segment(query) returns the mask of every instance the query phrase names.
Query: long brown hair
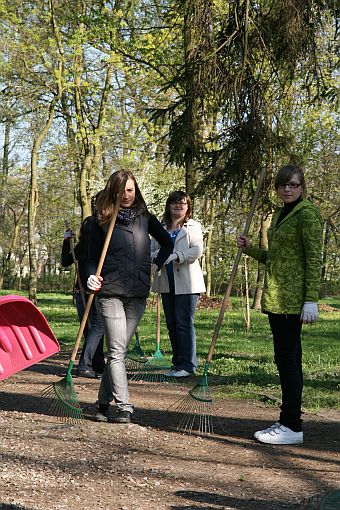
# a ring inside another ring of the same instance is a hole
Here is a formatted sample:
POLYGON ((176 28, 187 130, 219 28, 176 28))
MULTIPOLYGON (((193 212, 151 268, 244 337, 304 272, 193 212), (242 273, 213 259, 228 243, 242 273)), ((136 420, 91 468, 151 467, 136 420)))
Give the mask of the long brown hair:
POLYGON ((133 180, 135 187, 135 199, 132 206, 143 213, 147 211, 145 202, 134 176, 130 170, 120 170, 113 173, 108 180, 105 187, 98 195, 95 204, 97 211, 97 219, 100 224, 103 225, 109 222, 112 217, 117 197, 121 184, 129 179, 133 180))
POLYGON ((171 225, 172 221, 170 210, 170 204, 176 203, 184 199, 187 201, 188 206, 186 214, 182 221, 182 225, 191 218, 192 214, 192 206, 190 197, 187 193, 183 191, 178 190, 170 193, 168 197, 166 202, 165 209, 162 219, 168 229, 171 225))

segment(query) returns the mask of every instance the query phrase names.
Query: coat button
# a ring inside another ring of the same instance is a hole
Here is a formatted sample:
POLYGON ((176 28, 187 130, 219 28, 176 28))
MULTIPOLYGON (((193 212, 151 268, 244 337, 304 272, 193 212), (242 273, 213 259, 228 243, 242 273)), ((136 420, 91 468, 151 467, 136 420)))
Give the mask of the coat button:
POLYGON ((177 269, 177 272, 179 272, 179 269, 177 269))

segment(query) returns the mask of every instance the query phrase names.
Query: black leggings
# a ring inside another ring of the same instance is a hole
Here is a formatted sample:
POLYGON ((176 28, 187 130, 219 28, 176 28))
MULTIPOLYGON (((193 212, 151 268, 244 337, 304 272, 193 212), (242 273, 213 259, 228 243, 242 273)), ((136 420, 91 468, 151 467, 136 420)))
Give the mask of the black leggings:
POLYGON ((300 315, 290 314, 289 315, 268 313, 269 321, 273 336, 275 362, 279 372, 282 394, 282 400, 281 411, 279 421, 282 425, 289 427, 293 431, 298 432, 302 430, 301 412, 303 383, 302 364, 301 329, 302 325, 300 315))

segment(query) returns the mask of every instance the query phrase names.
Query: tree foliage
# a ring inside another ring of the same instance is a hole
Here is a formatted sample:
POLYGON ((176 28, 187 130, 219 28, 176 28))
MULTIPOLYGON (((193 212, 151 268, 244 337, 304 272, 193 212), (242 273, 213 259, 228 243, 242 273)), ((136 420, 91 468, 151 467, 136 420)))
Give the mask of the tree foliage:
MULTIPOLYGON (((157 0, 153 1, 51 0, 36 1, 0 0, 0 39, 3 51, 0 57, 0 115, 2 130, 2 150, 0 192, 2 275, 6 284, 17 275, 25 273, 25 266, 38 273, 57 273, 64 219, 68 219, 77 232, 82 219, 90 213, 90 197, 100 189, 114 169, 126 167, 135 173, 151 210, 161 216, 168 191, 187 188, 195 200, 195 217, 202 220, 209 259, 203 261, 212 291, 223 288, 235 251, 235 235, 240 230, 261 168, 267 167, 267 179, 259 208, 254 218, 253 235, 257 236, 263 217, 271 213, 275 205, 272 183, 273 173, 283 163, 294 160, 305 167, 311 197, 320 207, 325 222, 324 279, 328 283, 338 275, 337 243, 339 238, 338 159, 336 144, 338 129, 336 51, 337 21, 334 3, 330 1, 272 0, 253 2, 249 0, 157 0), (26 192, 16 193, 29 179, 29 167, 31 178, 31 195, 28 201, 26 192), (34 259, 27 260, 28 250, 34 259)), ((250 265, 252 281, 256 281, 256 268, 250 265)))

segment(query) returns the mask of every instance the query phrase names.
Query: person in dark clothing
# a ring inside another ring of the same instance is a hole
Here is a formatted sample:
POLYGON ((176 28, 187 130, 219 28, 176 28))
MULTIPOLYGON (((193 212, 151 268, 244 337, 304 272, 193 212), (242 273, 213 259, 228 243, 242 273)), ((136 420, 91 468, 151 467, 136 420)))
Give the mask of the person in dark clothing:
MULTIPOLYGON (((104 370, 105 365, 105 361, 103 349, 104 333, 100 314, 97 313, 94 303, 91 307, 88 319, 91 327, 86 326, 84 332, 85 341, 81 353, 76 373, 76 377, 95 378, 100 378, 104 370)), ((79 320, 81 322, 84 312, 85 307, 89 293, 86 282, 86 267, 88 247, 88 240, 91 228, 92 217, 90 215, 81 223, 79 241, 74 248, 74 253, 78 264, 81 286, 77 277, 74 288, 74 298, 79 320), (81 291, 82 286, 83 296, 81 291)), ((69 229, 64 232, 64 239, 62 247, 61 263, 63 267, 70 267, 74 262, 71 250, 70 239, 73 238, 73 232, 69 229)))
POLYGON ((305 179, 302 170, 294 165, 284 165, 278 172, 275 179, 275 187, 278 197, 284 204, 275 211, 268 233, 268 250, 252 246, 250 240, 244 235, 239 236, 237 242, 239 248, 243 248, 244 253, 265 264, 266 272, 261 304, 263 312, 267 314, 273 337, 275 362, 279 372, 282 394, 281 412, 278 421, 269 427, 255 432, 254 437, 262 443, 273 444, 298 444, 303 442, 303 435, 301 413, 303 382, 301 332, 302 324, 313 324, 318 318, 318 296, 320 287, 322 258, 322 222, 318 208, 308 200, 305 199, 306 189, 305 179))
POLYGON ((98 292, 97 305, 101 314, 107 343, 107 362, 99 390, 98 399, 99 404, 96 419, 100 421, 108 421, 110 403, 114 400, 117 407, 117 415, 114 421, 118 423, 130 423, 134 405, 130 403, 125 363, 125 359, 129 343, 144 313, 150 289, 150 276, 161 268, 173 250, 171 238, 154 215, 149 213, 134 176, 130 171, 122 170, 112 174, 96 203, 98 214, 92 225, 89 246, 87 287, 91 290, 98 292), (100 277, 95 276, 109 223, 112 217, 120 186, 126 181, 125 188, 115 226, 109 244, 100 277), (152 261, 150 251, 150 236, 154 237, 161 246, 156 258, 152 261))

